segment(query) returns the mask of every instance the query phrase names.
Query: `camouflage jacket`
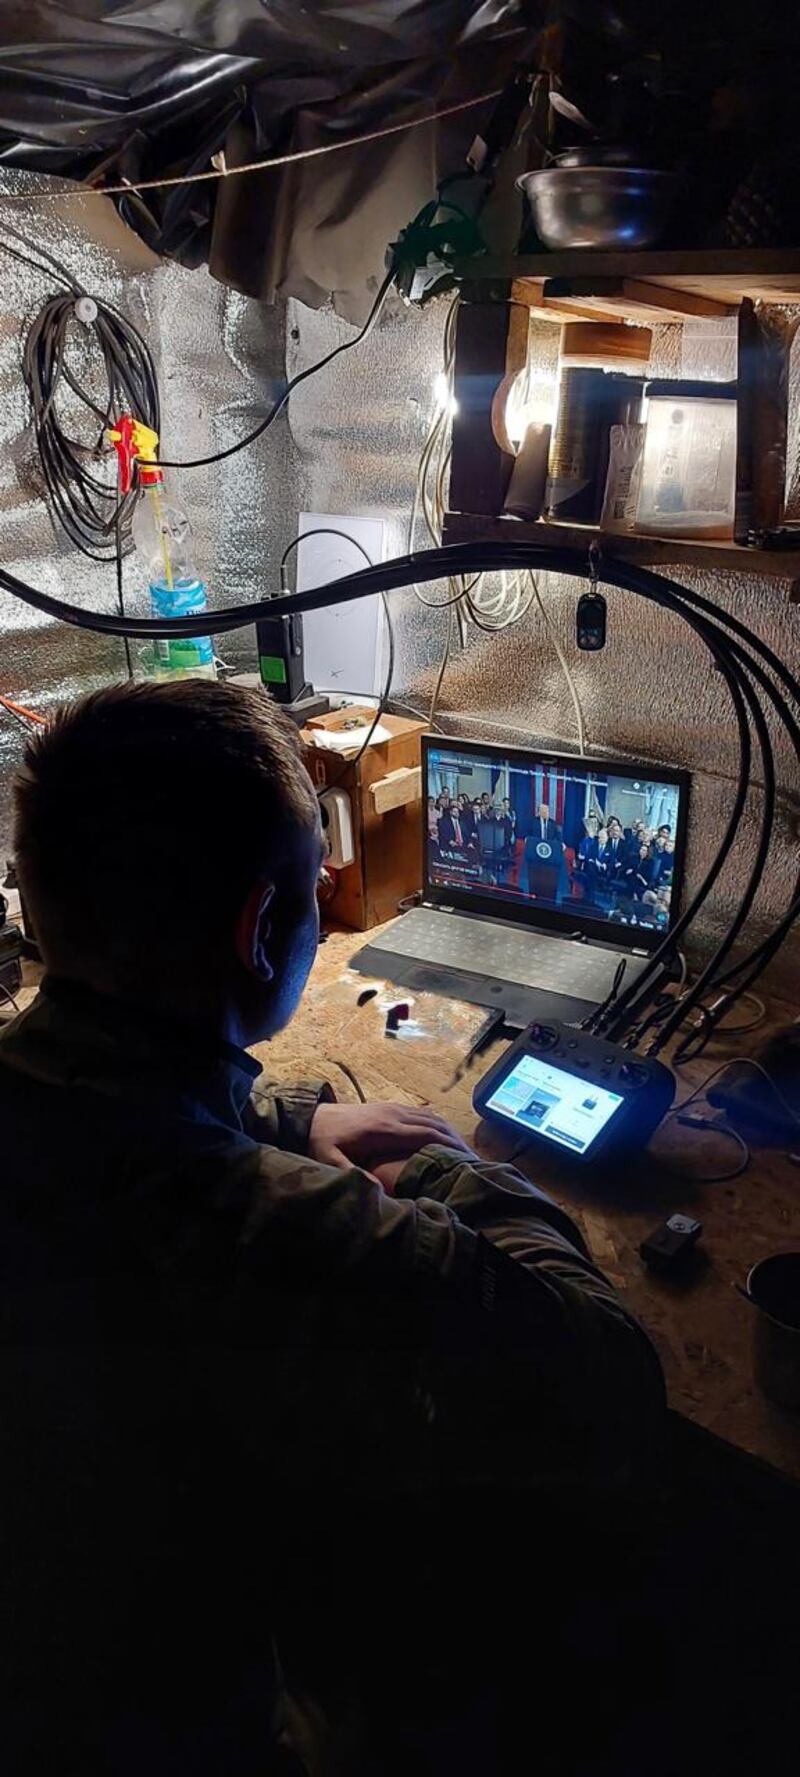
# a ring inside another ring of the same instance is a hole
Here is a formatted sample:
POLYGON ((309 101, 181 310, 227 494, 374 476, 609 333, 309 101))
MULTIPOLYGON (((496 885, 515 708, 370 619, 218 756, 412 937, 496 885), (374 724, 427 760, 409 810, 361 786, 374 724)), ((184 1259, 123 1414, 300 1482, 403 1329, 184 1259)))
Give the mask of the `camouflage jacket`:
MULTIPOLYGON (((34 1005, 0 1033, 0 1348, 5 1409, 0 1415, 0 1470, 13 1502, 5 1523, 26 1578, 22 1608, 38 1647, 43 1614, 21 1548, 36 1566, 43 1523, 58 1554, 62 1601, 107 1581, 98 1613, 123 1597, 129 1625, 145 1619, 156 1687, 160 1670, 155 1650, 198 1635, 192 1706, 195 1717, 210 1597, 226 1632, 213 1664, 249 1670, 238 1575, 257 1567, 255 1526, 267 1519, 267 1492, 285 1528, 287 1500, 309 1520, 320 1501, 422 1489, 447 1472, 450 1484, 494 1468, 535 1483, 580 1471, 614 1472, 645 1441, 663 1406, 661 1372, 646 1335, 592 1262, 570 1217, 508 1165, 482 1163, 432 1145, 408 1164, 393 1197, 359 1171, 334 1171, 307 1158, 310 1121, 327 1085, 265 1086, 251 1057, 60 982, 46 982, 34 1005), (154 1610, 146 1576, 154 1552, 176 1574, 154 1610)), ((74 1613, 55 1611, 47 1605, 55 1670, 77 1647, 74 1613)), ((98 1671, 96 1693, 112 1696, 112 1680, 98 1671)), ((106 1658, 95 1637, 91 1660, 106 1658)))
POLYGON ((662 1392, 657 1361, 640 1327, 591 1260, 576 1225, 555 1203, 508 1165, 473 1161, 431 1145, 408 1164, 392 1198, 360 1171, 334 1171, 306 1157, 311 1119, 321 1099, 334 1097, 327 1084, 268 1086, 250 1055, 224 1044, 204 1045, 189 1032, 61 982, 46 982, 34 1005, 0 1034, 0 1108, 5 1319, 9 1338, 41 1337, 50 1321, 59 1340, 128 1338, 132 1326, 150 1336, 289 1353, 292 1398, 318 1384, 303 1371, 331 1370, 331 1349, 347 1348, 359 1375, 356 1391, 399 1347, 436 1358, 432 1344, 447 1324, 458 1327, 459 1371, 468 1371, 467 1345, 484 1356, 500 1303, 508 1301, 515 1356, 529 1364, 529 1381, 568 1404, 585 1462, 597 1441, 624 1444, 662 1392))

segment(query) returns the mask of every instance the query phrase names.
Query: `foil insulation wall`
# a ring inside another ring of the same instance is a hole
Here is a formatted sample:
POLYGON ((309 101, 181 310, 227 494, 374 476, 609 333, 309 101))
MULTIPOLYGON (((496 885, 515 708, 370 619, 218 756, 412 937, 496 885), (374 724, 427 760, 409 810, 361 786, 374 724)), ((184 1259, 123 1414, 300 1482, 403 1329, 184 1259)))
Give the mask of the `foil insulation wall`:
MULTIPOLYGON (((0 181, 0 242, 3 217, 28 237, 32 252, 41 240, 91 291, 120 306, 146 336, 154 353, 162 396, 164 456, 205 455, 250 430, 272 402, 285 376, 284 313, 248 300, 214 282, 204 269, 193 273, 155 257, 120 222, 107 199, 77 195, 74 187, 54 203, 58 182, 6 171, 0 181), (31 201, 3 204, 2 194, 29 193, 31 201)), ((39 587, 94 608, 116 609, 115 568, 84 559, 52 522, 42 498, 42 479, 21 373, 22 342, 30 322, 57 283, 0 251, 0 554, 6 568, 39 587)), ((294 532, 298 468, 284 415, 265 439, 219 467, 175 474, 173 484, 194 525, 197 564, 207 581, 212 605, 261 596, 277 587, 280 550, 294 532)), ((125 675, 123 643, 52 622, 0 591, 0 692, 43 713, 56 702, 125 675)), ((26 736, 0 706, 0 858, 7 856, 10 839, 10 780, 26 736)), ((256 664, 253 633, 246 631, 225 638, 224 658, 249 669, 256 664)), ((140 565, 131 556, 124 569, 126 604, 147 614, 140 565)), ((81 437, 90 437, 85 414, 65 401, 63 411, 81 437)))
MULTIPOLYGON (((431 422, 447 304, 444 298, 420 313, 390 305, 371 338, 302 386, 268 436, 220 466, 176 475, 177 491, 196 525, 198 566, 207 579, 212 606, 262 595, 277 585, 279 556, 302 511, 380 515, 386 526, 387 553, 404 552, 418 460, 431 422)), ((283 380, 352 335, 331 310, 313 312, 297 302, 275 311, 222 289, 205 274, 158 262, 125 230, 104 200, 80 196, 37 207, 33 194, 53 191, 52 181, 5 172, 0 191, 31 192, 31 202, 13 204, 13 224, 48 244, 90 288, 118 303, 147 334, 156 357, 162 391, 165 456, 193 456, 224 446, 254 425, 283 380)), ((539 587, 580 690, 590 749, 687 766, 694 774, 688 862, 690 887, 698 883, 723 828, 735 768, 734 736, 724 687, 684 625, 631 595, 608 590, 608 644, 601 655, 579 654, 574 644, 575 579, 543 574, 539 587)), ((3 450, 0 460, 0 552, 7 568, 51 592, 111 610, 115 606, 114 569, 86 562, 54 531, 40 497, 40 478, 20 374, 21 337, 49 288, 47 281, 4 258, 0 356, 3 450)), ((473 630, 445 674, 438 716, 445 731, 521 743, 528 737, 570 750, 575 744, 575 714, 543 620, 533 610, 511 630, 492 637, 473 630)), ((122 644, 51 623, 0 592, 0 690, 43 711, 57 700, 124 675, 122 644)), ((796 617, 785 584, 749 576, 676 571, 676 576, 731 609, 797 669, 796 617)), ((392 597, 397 646, 396 694, 425 712, 443 651, 446 619, 420 605, 411 589, 392 597)), ((780 733, 773 729, 781 790, 778 822, 752 928, 760 933, 785 905, 797 867, 798 774, 780 733)), ((761 802, 756 784, 735 856, 696 925, 693 950, 706 951, 724 928, 745 882, 761 802)), ((0 848, 9 849, 9 778, 22 752, 24 733, 0 708, 0 848)), ((255 665, 252 631, 223 638, 223 659, 240 668, 255 665)), ((543 368, 552 367, 558 330, 541 323, 532 340, 543 368)), ((792 940, 781 955, 780 983, 800 978, 800 941, 792 940)), ((126 600, 146 609, 134 558, 125 565, 126 600)))

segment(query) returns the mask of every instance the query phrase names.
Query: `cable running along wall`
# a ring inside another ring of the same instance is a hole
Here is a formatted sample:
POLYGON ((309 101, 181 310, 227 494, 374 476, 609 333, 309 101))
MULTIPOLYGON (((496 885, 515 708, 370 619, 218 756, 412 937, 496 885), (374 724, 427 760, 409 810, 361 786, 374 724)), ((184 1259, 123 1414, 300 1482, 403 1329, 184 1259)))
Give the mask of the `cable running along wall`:
MULTIPOLYGON (((641 984, 674 949, 709 895, 735 842, 749 789, 752 753, 751 724, 760 753, 765 789, 758 844, 740 902, 717 949, 694 986, 683 992, 674 1010, 657 1023, 649 1041, 649 1052, 656 1053, 712 986, 719 995, 713 1011, 705 1009, 705 1038, 773 957, 800 912, 800 872, 794 884, 789 904, 768 935, 734 966, 723 970, 755 898, 771 835, 775 793, 774 758, 759 693, 766 697, 789 739, 800 764, 800 731, 792 706, 800 707, 800 684, 771 648, 739 621, 682 586, 630 564, 603 561, 602 580, 678 614, 705 645, 728 690, 739 740, 739 769, 735 795, 722 841, 696 892, 643 972, 636 988, 623 989, 602 1016, 603 1029, 618 1036, 633 1022, 632 1001, 641 984)), ((558 546, 540 548, 511 542, 453 546, 425 551, 354 573, 323 587, 198 616, 163 620, 126 617, 87 611, 41 592, 0 569, 0 586, 40 611, 79 627, 128 638, 177 634, 222 633, 263 616, 316 610, 376 593, 384 595, 403 587, 445 578, 452 580, 487 571, 533 571, 537 568, 580 577, 592 575, 595 565, 558 546)))

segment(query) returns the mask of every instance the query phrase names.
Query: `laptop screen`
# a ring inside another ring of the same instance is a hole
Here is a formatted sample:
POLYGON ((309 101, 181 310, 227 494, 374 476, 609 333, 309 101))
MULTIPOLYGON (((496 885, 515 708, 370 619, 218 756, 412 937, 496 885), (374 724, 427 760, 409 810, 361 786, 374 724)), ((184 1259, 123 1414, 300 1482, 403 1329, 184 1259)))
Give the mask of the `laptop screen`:
POLYGON ((529 753, 478 743, 425 738, 423 745, 426 892, 434 899, 575 932, 612 937, 652 949, 675 923, 683 871, 689 775, 669 768, 559 755, 529 753))

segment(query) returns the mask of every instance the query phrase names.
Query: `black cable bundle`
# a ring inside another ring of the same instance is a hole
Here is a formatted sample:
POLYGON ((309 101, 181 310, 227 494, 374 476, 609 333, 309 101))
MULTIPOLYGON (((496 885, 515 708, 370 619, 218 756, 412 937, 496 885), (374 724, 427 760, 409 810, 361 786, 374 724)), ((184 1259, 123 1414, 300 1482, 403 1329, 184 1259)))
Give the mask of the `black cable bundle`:
POLYGON ((23 374, 31 404, 37 443, 51 510, 74 545, 90 559, 109 562, 131 549, 130 521, 137 497, 135 487, 120 499, 115 477, 104 478, 98 474, 107 429, 120 414, 129 413, 157 432, 160 427, 159 399, 154 366, 148 347, 134 326, 115 308, 80 291, 70 279, 70 289, 47 299, 29 330, 23 353, 23 374), (104 367, 106 388, 100 403, 78 380, 69 362, 70 333, 75 329, 92 334, 104 367), (65 384, 98 422, 95 442, 84 443, 68 434, 58 411, 58 395, 65 384), (79 303, 86 303, 85 318, 78 318, 79 303))
POLYGON ((768 934, 735 965, 722 971, 755 900, 769 849, 776 803, 776 784, 773 748, 759 693, 763 693, 792 744, 796 760, 800 763, 800 729, 792 706, 800 707, 800 683, 768 645, 731 615, 694 592, 636 568, 626 569, 625 586, 681 615, 707 647, 729 691, 739 739, 740 756, 736 794, 720 847, 694 898, 635 983, 597 1014, 590 1027, 618 1039, 628 1030, 628 1047, 638 1044, 655 1028, 646 1053, 654 1056, 685 1024, 692 1009, 701 1015, 679 1042, 675 1058, 679 1062, 700 1054, 732 1006, 742 997, 776 954, 800 912, 800 873, 795 881, 789 905, 768 934), (716 950, 692 986, 630 1028, 636 1017, 634 1003, 644 982, 682 935, 709 894, 733 845, 748 794, 752 753, 751 724, 758 744, 763 770, 763 802, 758 843, 745 888, 731 921, 716 950), (712 989, 718 994, 709 1007, 703 1000, 712 989))
MULTIPOLYGON (((700 1029, 692 1028, 680 1047, 698 1053, 735 1002, 743 996, 776 953, 800 913, 800 874, 793 885, 790 902, 767 935, 732 966, 725 966, 755 898, 771 834, 775 801, 775 776, 773 750, 760 696, 766 697, 800 761, 800 683, 769 646, 729 613, 690 589, 628 563, 607 560, 600 567, 603 581, 638 595, 681 616, 704 645, 728 692, 739 742, 739 769, 735 795, 719 848, 693 898, 632 985, 597 1012, 591 1026, 618 1040, 627 1035, 629 1047, 652 1032, 648 1053, 655 1055, 683 1024, 693 1007, 700 1011, 700 1029), (759 838, 742 899, 717 950, 692 986, 642 1021, 638 1006, 640 991, 661 965, 676 953, 679 940, 711 892, 736 839, 749 790, 752 752, 751 724, 761 757, 764 786, 759 838), (718 995, 710 1007, 704 1002, 712 990, 718 995)), ((597 565, 561 545, 534 545, 509 541, 456 545, 424 551, 351 574, 323 587, 191 617, 171 619, 118 618, 102 612, 90 612, 31 587, 0 568, 0 586, 44 613, 93 631, 131 637, 224 633, 259 618, 313 610, 417 583, 503 569, 545 571, 592 577, 597 565)))

